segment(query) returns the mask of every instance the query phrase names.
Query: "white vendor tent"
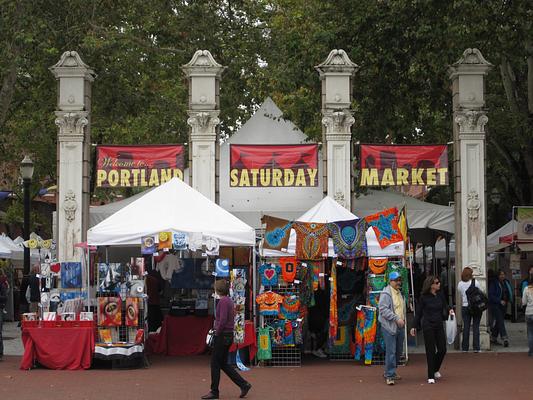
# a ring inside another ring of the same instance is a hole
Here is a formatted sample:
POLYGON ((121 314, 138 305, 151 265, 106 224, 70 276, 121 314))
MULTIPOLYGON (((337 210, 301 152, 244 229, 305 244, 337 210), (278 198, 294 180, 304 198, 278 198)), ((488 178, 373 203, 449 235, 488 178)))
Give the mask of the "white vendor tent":
MULTIPOLYGON (((435 247, 436 259, 446 260, 446 239, 440 239, 436 242, 435 247)), ((451 239, 449 245, 449 251, 450 257, 452 260, 455 256, 455 239, 451 239)), ((423 262, 423 251, 422 246, 416 250, 415 260, 418 262, 423 262)), ((426 258, 428 261, 433 259, 431 246, 426 246, 426 258)))
MULTIPOLYGON (((296 220, 300 222, 310 222, 323 223, 348 220, 359 218, 343 207, 330 197, 327 196, 296 220)), ((369 256, 375 257, 386 256, 403 256, 404 252, 404 246, 403 242, 395 243, 382 249, 379 244, 376 236, 372 228, 369 228, 366 234, 369 256)), ((288 254, 295 255, 296 241, 296 234, 294 230, 291 230, 287 252, 283 252, 266 249, 262 249, 262 255, 265 257, 274 257, 285 256, 288 254)), ((329 247, 328 254, 331 258, 336 256, 331 238, 329 240, 329 247)))
POLYGON ((89 245, 140 245, 142 236, 155 235, 164 231, 183 232, 191 234, 200 233, 205 237, 216 237, 222 246, 253 246, 255 242, 255 230, 177 178, 173 179, 141 196, 89 230, 87 240, 89 245))
POLYGON ((487 236, 487 252, 493 252, 501 250, 511 245, 517 232, 518 226, 517 221, 513 219, 492 233, 487 236), (499 241, 505 237, 505 242, 501 242, 499 241))

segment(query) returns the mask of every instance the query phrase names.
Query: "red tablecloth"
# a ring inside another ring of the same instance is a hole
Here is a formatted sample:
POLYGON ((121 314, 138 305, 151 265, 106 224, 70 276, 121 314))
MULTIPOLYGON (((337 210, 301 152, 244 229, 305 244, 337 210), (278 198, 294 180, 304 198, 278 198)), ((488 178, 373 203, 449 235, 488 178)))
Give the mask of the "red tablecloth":
POLYGON ((202 354, 208 349, 205 340, 208 332, 213 326, 213 316, 202 317, 192 316, 175 317, 167 315, 164 320, 159 334, 151 334, 148 339, 147 344, 147 348, 151 353, 162 354, 173 356, 182 356, 202 354))
POLYGON ((73 370, 90 368, 95 345, 94 328, 86 327, 66 328, 68 327, 35 327, 33 328, 24 328, 22 332, 22 339, 24 346, 24 354, 21 363, 20 368, 26 370, 32 368, 35 360, 47 368, 54 369, 64 369, 73 370))
POLYGON ((246 321, 245 326, 245 335, 244 342, 240 344, 233 344, 230 348, 230 352, 234 352, 238 349, 249 347, 249 353, 250 361, 253 360, 257 352, 257 345, 256 338, 255 327, 252 321, 246 321))

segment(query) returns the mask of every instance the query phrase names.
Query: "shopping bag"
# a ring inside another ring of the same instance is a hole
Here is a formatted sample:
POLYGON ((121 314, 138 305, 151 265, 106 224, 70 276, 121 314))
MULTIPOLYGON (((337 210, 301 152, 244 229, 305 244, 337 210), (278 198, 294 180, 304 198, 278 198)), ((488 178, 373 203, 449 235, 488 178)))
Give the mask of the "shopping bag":
POLYGON ((455 315, 449 315, 449 316, 446 322, 446 329, 447 343, 450 344, 454 343, 457 332, 457 324, 456 322, 455 315))
POLYGON ((207 334, 206 339, 206 345, 209 347, 213 347, 214 345, 215 335, 215 331, 214 329, 210 329, 207 334))

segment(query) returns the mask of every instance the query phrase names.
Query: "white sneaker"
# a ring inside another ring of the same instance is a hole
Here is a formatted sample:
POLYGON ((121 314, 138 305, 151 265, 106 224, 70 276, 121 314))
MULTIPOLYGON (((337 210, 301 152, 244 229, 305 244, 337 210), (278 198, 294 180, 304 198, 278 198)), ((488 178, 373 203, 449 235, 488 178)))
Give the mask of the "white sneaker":
POLYGON ((441 373, 437 371, 437 372, 434 373, 434 377, 437 379, 443 378, 442 377, 441 373))
POLYGON ((435 379, 428 379, 428 384, 435 384, 435 379))
POLYGON ((317 357, 322 358, 327 358, 327 356, 323 351, 322 349, 319 349, 314 351, 311 353, 317 357))

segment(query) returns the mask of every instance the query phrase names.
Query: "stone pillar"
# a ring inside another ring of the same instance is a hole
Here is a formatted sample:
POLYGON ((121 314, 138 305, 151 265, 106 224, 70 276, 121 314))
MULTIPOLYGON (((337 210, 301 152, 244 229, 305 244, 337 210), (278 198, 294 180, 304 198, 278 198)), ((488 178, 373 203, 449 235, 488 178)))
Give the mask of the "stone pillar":
POLYGON ((90 181, 90 127, 91 105, 91 86, 96 76, 93 70, 83 62, 76 51, 65 51, 58 63, 49 68, 58 81, 58 88, 59 92, 55 123, 59 127, 57 157, 58 190, 57 205, 57 256, 59 261, 79 261, 81 255, 78 249, 74 249, 74 244, 85 241, 88 224, 90 193, 89 185, 90 181))
MULTIPOLYGON (((475 278, 481 285, 483 289, 487 294, 486 250, 485 142, 485 126, 488 121, 485 110, 484 85, 485 77, 492 66, 482 55, 478 49, 466 49, 459 60, 450 67, 449 72, 452 83, 453 101, 454 173, 455 195, 455 231, 456 253, 456 279, 459 283, 462 269, 467 266, 473 269, 475 278)), ((487 315, 485 311, 481 323, 481 349, 490 349, 490 340, 487 330, 487 315)), ((457 304, 461 305, 461 299, 457 295, 457 304)))
POLYGON ((189 106, 187 123, 191 126, 189 154, 190 166, 190 183, 192 187, 213 201, 216 201, 216 150, 217 126, 220 122, 218 117, 220 112, 219 93, 219 84, 221 74, 225 68, 214 60, 210 52, 206 50, 197 50, 190 62, 182 67, 189 81, 189 106))
POLYGON ((350 109, 352 94, 352 79, 359 66, 351 61, 344 50, 332 50, 325 61, 321 64, 315 67, 319 73, 322 84, 322 109, 323 141, 325 149, 322 153, 325 164, 324 178, 328 196, 332 197, 340 204, 349 210, 351 209, 351 127, 355 120, 350 109))

